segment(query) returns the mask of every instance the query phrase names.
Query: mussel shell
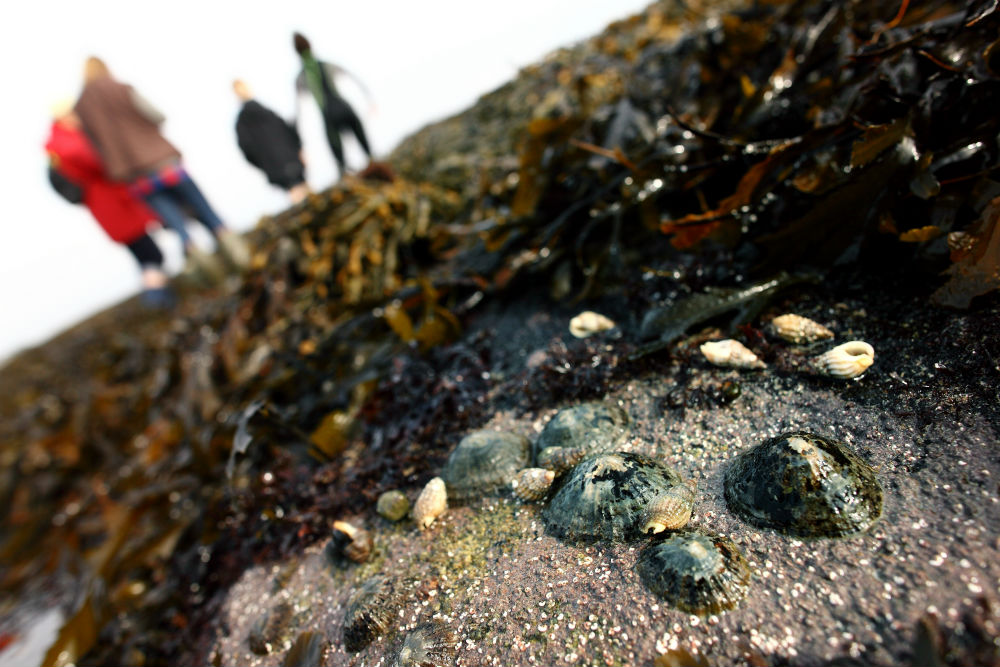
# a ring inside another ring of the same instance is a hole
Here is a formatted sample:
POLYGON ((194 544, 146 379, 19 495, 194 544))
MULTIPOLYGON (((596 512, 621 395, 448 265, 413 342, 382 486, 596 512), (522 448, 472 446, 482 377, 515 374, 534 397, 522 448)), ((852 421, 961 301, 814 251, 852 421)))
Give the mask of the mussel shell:
POLYGON ((548 447, 574 447, 583 448, 589 455, 617 450, 629 433, 630 419, 626 411, 615 405, 602 402, 588 402, 561 410, 548 422, 538 437, 534 445, 533 456, 548 447))
POLYGON ((450 498, 461 501, 490 494, 506 487, 517 472, 528 465, 530 457, 530 442, 525 438, 516 434, 486 430, 480 430, 465 436, 450 456, 442 474, 450 498))
POLYGON ((362 650, 376 638, 384 634, 389 626, 389 622, 396 609, 398 601, 387 578, 379 574, 367 580, 349 599, 345 613, 343 629, 343 641, 345 649, 350 652, 357 652, 362 650))
POLYGON ((640 537, 647 518, 648 504, 675 486, 684 484, 680 475, 665 465, 643 455, 633 453, 617 452, 593 456, 581 462, 565 477, 543 512, 543 517, 550 532, 557 537, 573 541, 608 540, 630 540, 640 537))
POLYGON ((868 529, 880 517, 882 506, 882 490, 871 467, 843 444, 832 439, 802 431, 785 433, 770 439, 735 457, 725 474, 725 497, 730 510, 754 525, 775 529, 786 534, 803 537, 836 537, 854 534, 868 529))
POLYGON ((728 538, 700 529, 686 529, 676 533, 668 533, 665 538, 655 540, 642 549, 636 563, 636 571, 649 590, 676 608, 689 613, 701 615, 715 614, 733 608, 744 598, 748 590, 751 574, 748 564, 736 545, 728 538))
POLYGON ((453 664, 459 641, 458 637, 450 627, 439 621, 433 621, 423 624, 408 633, 396 657, 393 667, 442 667, 453 664))

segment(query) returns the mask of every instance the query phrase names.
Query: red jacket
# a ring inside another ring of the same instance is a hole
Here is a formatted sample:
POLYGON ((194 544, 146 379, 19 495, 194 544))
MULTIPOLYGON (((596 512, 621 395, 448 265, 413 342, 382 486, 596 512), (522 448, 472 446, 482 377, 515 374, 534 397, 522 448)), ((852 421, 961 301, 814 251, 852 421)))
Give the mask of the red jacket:
POLYGON ((155 215, 145 204, 131 195, 126 185, 109 181, 97 153, 81 130, 72 128, 56 121, 52 126, 49 138, 45 145, 54 166, 63 176, 80 186, 83 191, 84 204, 112 240, 125 244, 131 243, 143 235, 149 222, 156 219, 155 215))

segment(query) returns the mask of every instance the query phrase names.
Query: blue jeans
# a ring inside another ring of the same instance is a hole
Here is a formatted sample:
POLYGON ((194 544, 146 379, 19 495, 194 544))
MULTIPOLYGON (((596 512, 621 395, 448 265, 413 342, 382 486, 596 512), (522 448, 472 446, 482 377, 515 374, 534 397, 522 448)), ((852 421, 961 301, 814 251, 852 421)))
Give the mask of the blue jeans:
POLYGON ((187 217, 185 213, 188 212, 204 225, 214 235, 224 226, 222 222, 191 178, 185 174, 176 185, 163 187, 145 195, 144 200, 153 210, 164 224, 178 233, 185 248, 190 245, 191 239, 185 227, 187 217))

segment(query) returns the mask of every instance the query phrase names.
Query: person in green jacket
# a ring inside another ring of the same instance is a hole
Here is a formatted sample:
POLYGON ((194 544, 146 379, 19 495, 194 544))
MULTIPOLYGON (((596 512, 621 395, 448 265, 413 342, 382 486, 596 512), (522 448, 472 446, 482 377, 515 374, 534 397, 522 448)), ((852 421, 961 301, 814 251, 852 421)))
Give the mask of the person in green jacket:
POLYGON ((368 96, 367 91, 358 79, 339 66, 319 60, 313 55, 311 46, 307 38, 296 32, 293 36, 293 45, 302 62, 302 69, 296 79, 296 120, 298 116, 298 100, 302 94, 310 93, 318 104, 323 118, 328 141, 341 175, 346 173, 343 146, 340 135, 347 131, 352 132, 370 160, 371 152, 367 137, 361 122, 354 110, 339 94, 335 85, 336 76, 342 74, 351 76, 368 96))

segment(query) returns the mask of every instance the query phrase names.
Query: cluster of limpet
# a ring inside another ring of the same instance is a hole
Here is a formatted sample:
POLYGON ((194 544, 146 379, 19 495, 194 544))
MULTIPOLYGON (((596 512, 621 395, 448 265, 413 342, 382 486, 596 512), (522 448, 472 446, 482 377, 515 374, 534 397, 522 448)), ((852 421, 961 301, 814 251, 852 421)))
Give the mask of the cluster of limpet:
POLYGON ((549 467, 537 459, 540 453, 547 451, 548 456, 557 454, 558 450, 551 448, 573 448, 576 456, 603 453, 617 450, 628 434, 630 422, 627 412, 618 406, 602 402, 588 402, 561 410, 547 423, 534 444, 534 453, 538 467, 549 467))
MULTIPOLYGON (((650 507, 660 507, 664 498, 674 498, 687 503, 689 509, 683 519, 686 524, 693 498, 679 474, 665 465, 643 455, 633 453, 618 452, 594 456, 581 462, 565 478, 543 512, 543 517, 550 532, 559 538, 583 541, 602 539, 611 540, 632 540, 657 527, 650 525, 650 507)), ((678 528, 684 524, 677 521, 671 524, 678 528)))
POLYGON ((486 430, 471 433, 464 437, 449 457, 442 475, 450 498, 461 501, 490 494, 506 487, 517 472, 528 465, 530 457, 530 442, 525 438, 516 434, 486 430))
POLYGON ((686 529, 650 543, 640 553, 635 567, 643 583, 655 594, 671 605, 685 612, 701 615, 715 614, 733 608, 744 598, 748 590, 751 574, 748 564, 736 545, 729 538, 698 529, 686 529))
POLYGON ((407 635, 396 657, 393 667, 444 667, 452 664, 459 642, 458 637, 450 627, 439 621, 431 621, 417 627, 407 635))
POLYGON ((343 641, 345 649, 350 652, 358 652, 365 648, 376 638, 384 634, 389 626, 390 620, 396 609, 396 598, 387 577, 377 575, 367 580, 348 600, 343 627, 343 641))
POLYGON ((836 537, 854 534, 868 529, 880 517, 882 505, 882 490, 871 467, 839 441, 806 432, 789 432, 770 439, 735 457, 725 474, 725 498, 730 509, 748 522, 761 527, 772 528, 789 535, 804 537, 836 537))

